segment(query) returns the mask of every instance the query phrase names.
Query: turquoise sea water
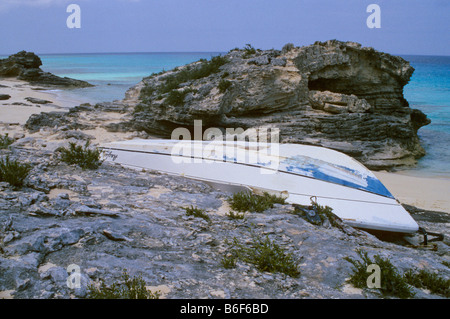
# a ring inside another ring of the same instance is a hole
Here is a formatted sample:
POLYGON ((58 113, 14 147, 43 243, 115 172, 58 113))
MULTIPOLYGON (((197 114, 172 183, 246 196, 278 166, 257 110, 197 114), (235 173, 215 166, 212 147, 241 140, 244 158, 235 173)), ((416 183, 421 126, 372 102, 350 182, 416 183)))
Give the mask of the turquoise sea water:
POLYGON ((79 89, 64 92, 69 98, 81 95, 86 102, 95 103, 123 99, 127 89, 141 81, 145 77, 163 70, 169 70, 179 66, 203 59, 209 59, 213 56, 221 54, 213 52, 198 52, 196 53, 120 53, 104 54, 40 55, 43 64, 42 69, 60 76, 65 76, 86 81, 96 86, 95 87, 79 89))
POLYGON ((410 173, 433 175, 450 178, 450 56, 402 56, 416 69, 409 83, 404 87, 404 95, 412 108, 420 109, 432 120, 431 124, 421 128, 418 133, 423 146, 427 153, 423 158, 419 160, 417 167, 411 170, 410 173))
MULTIPOLYGON (((79 100, 81 96, 84 101, 92 103, 122 99, 127 89, 136 84, 143 78, 155 72, 167 70, 202 59, 209 59, 220 52, 204 52, 202 53, 133 53, 99 54, 47 55, 40 55, 43 62, 42 69, 60 76, 66 76, 87 81, 95 85, 95 87, 59 92, 70 99, 79 100)), ((415 69, 410 83, 405 86, 404 93, 412 108, 420 109, 432 120, 431 124, 420 129, 419 134, 427 155, 420 160, 416 168, 408 170, 411 174, 424 174, 450 178, 450 57, 428 56, 408 56, 403 56, 415 69)))

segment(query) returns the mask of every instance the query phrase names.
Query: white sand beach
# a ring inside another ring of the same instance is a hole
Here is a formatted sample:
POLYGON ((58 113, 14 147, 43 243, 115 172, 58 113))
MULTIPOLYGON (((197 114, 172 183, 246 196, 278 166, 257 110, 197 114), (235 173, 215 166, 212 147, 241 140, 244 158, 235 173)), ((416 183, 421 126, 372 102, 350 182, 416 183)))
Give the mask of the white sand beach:
MULTIPOLYGON (((31 134, 24 129, 23 126, 31 115, 43 112, 58 111, 68 110, 71 107, 84 103, 81 97, 79 101, 63 99, 56 91, 43 90, 41 87, 31 85, 26 82, 13 79, 0 79, 0 94, 7 94, 11 96, 11 99, 0 101, 0 134, 8 133, 11 136, 17 133, 27 136, 39 136, 40 132, 31 134), (52 103, 39 105, 31 103, 24 98, 29 97, 52 101, 52 103), (14 103, 22 103, 27 105, 14 105, 14 103)), ((382 182, 401 203, 415 206, 422 209, 440 211, 450 213, 450 178, 440 178, 428 176, 419 177, 408 174, 408 171, 394 173, 386 172, 375 172, 375 174, 382 182)), ((99 129, 86 131, 86 133, 95 136, 94 144, 128 138, 132 137, 130 133, 110 133, 103 129, 99 129)), ((52 137, 47 134, 41 138, 51 139, 52 137)), ((117 120, 117 115, 112 114, 112 120, 117 120)))
POLYGON ((401 203, 411 205, 423 209, 450 213, 450 179, 444 177, 440 178, 438 177, 414 176, 408 173, 408 171, 403 171, 401 172, 392 173, 386 172, 375 172, 375 174, 380 180, 401 203))
MULTIPOLYGON (((80 96, 79 100, 73 99, 69 99, 59 90, 54 90, 30 84, 27 82, 11 78, 0 79, 0 94, 6 94, 12 96, 7 100, 0 100, 0 134, 8 134, 12 137, 17 134, 52 140, 54 137, 47 133, 43 135, 42 132, 30 133, 25 130, 23 126, 32 114, 38 114, 43 112, 62 111, 68 111, 70 108, 87 102, 80 96), (41 104, 32 103, 26 100, 27 97, 50 101, 53 103, 41 104)), ((84 131, 95 138, 95 143, 100 143, 129 138, 130 133, 111 133, 102 128, 98 127, 96 129, 84 131)), ((118 120, 122 115, 109 112, 107 120, 118 120)))
POLYGON ((78 105, 84 102, 63 99, 58 93, 38 86, 34 86, 24 81, 9 79, 0 79, 0 94, 7 94, 12 97, 7 100, 0 101, 0 123, 7 123, 12 124, 17 123, 23 125, 31 115, 43 112, 57 111, 66 110, 71 107, 78 105), (31 103, 25 99, 29 97, 44 100, 50 101, 53 103, 43 104, 31 103))

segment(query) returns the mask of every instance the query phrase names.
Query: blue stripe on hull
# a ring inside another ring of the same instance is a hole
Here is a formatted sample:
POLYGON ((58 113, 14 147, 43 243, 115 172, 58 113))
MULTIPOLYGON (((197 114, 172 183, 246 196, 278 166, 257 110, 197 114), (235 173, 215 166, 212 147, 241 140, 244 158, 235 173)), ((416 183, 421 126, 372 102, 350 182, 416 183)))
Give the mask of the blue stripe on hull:
POLYGON ((368 175, 364 176, 361 172, 344 166, 338 165, 304 156, 296 156, 285 160, 280 163, 286 171, 304 176, 345 186, 370 192, 383 196, 394 199, 394 197, 382 183, 375 177, 368 175))

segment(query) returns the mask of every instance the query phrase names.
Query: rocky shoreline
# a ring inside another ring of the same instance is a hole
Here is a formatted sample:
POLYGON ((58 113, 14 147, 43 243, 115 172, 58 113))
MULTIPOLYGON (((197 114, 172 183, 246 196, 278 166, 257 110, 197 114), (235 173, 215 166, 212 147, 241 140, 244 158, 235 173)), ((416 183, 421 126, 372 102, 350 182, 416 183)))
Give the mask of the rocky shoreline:
POLYGON ((0 59, 0 77, 11 78, 16 78, 33 84, 69 88, 77 88, 90 87, 94 85, 87 82, 66 77, 60 77, 48 72, 44 72, 40 67, 42 63, 41 59, 35 54, 31 52, 21 51, 4 59, 0 59))
POLYGON ((421 110, 411 109, 403 96, 403 88, 408 82, 414 70, 405 59, 363 47, 357 43, 334 41, 318 42, 308 47, 296 47, 287 45, 281 50, 256 50, 250 47, 232 50, 227 54, 208 61, 201 61, 147 77, 127 91, 123 100, 93 105, 84 105, 71 109, 68 119, 63 112, 42 113, 32 116, 25 126, 33 133, 43 127, 67 126, 82 129, 96 126, 85 119, 104 113, 121 113, 116 121, 103 122, 102 127, 110 132, 130 132, 144 136, 170 138, 174 129, 182 127, 194 132, 194 121, 202 120, 203 130, 210 128, 243 130, 245 135, 248 129, 279 129, 281 143, 297 143, 322 146, 346 153, 373 170, 388 170, 414 166, 418 158, 426 155, 416 131, 431 122, 421 110))
MULTIPOLYGON (((433 215, 419 210, 419 224, 430 231, 445 232, 445 241, 433 243, 433 249, 408 246, 404 243, 381 240, 366 232, 348 227, 340 229, 330 225, 316 226, 296 214, 293 206, 280 204, 261 213, 246 213, 244 220, 232 220, 226 215, 230 210, 227 200, 230 193, 216 190, 203 183, 153 172, 131 170, 105 162, 96 170, 86 170, 57 161, 53 151, 44 150, 30 139, 24 138, 9 150, 1 152, 33 166, 23 189, 15 190, 7 183, 0 183, 0 232, 0 293, 2 297, 25 298, 83 298, 87 296, 89 284, 100 281, 110 284, 118 281, 124 269, 133 275, 141 275, 151 290, 162 292, 161 298, 381 298, 375 289, 356 289, 347 282, 352 266, 344 257, 356 258, 358 249, 386 257, 401 271, 408 269, 424 269, 448 278, 450 274, 449 266, 448 215, 443 214, 440 219, 429 220, 433 215), (227 255, 227 243, 236 238, 243 244, 250 244, 253 233, 268 237, 294 256, 299 262, 300 277, 295 278, 279 273, 260 272, 252 265, 239 261, 234 269, 225 269, 220 260, 227 255), (81 271, 81 287, 72 289, 67 286, 67 266, 77 264, 81 271), (205 209, 211 220, 186 215, 184 208, 191 206, 205 209)), ((423 290, 415 289, 416 298, 442 298, 423 290)))
POLYGON ((401 166, 415 165, 416 159, 426 155, 417 135, 419 128, 431 122, 421 111, 410 108, 403 95, 403 88, 408 82, 415 69, 404 59, 365 47, 357 43, 332 40, 303 47, 296 47, 290 43, 281 50, 257 50, 250 46, 240 49, 235 49, 224 55, 210 61, 201 61, 147 77, 135 87, 130 89, 125 101, 136 105, 132 120, 125 124, 129 127, 168 139, 175 127, 185 127, 192 130, 194 120, 202 120, 204 127, 231 128, 279 128, 282 142, 318 145, 337 150, 352 156, 371 169, 389 169, 401 166))
MULTIPOLYGON (((345 258, 358 258, 357 250, 367 251, 370 256, 379 255, 389 259, 401 273, 411 269, 422 269, 450 279, 449 214, 407 207, 420 226, 432 232, 445 234, 444 240, 425 247, 408 243, 399 238, 379 238, 366 232, 348 227, 334 227, 330 224, 314 225, 298 214, 293 206, 279 204, 261 213, 247 212, 244 219, 230 219, 227 215, 231 210, 227 199, 232 193, 215 189, 204 183, 151 171, 136 171, 105 162, 97 170, 84 170, 75 165, 69 165, 59 161, 54 150, 71 142, 82 144, 89 140, 99 143, 116 139, 119 133, 125 138, 154 136, 135 123, 151 115, 132 111, 142 102, 140 93, 145 83, 157 79, 153 76, 129 91, 125 100, 94 105, 84 104, 66 111, 36 114, 31 116, 9 147, 0 151, 0 158, 9 157, 32 166, 23 188, 17 189, 4 182, 0 182, 0 298, 31 298, 52 299, 87 298, 90 284, 102 282, 110 285, 120 280, 123 270, 141 276, 150 290, 160 292, 162 298, 239 298, 246 299, 269 298, 277 299, 362 298, 374 299, 383 298, 377 289, 357 289, 348 282, 353 266, 345 258), (229 242, 236 238, 242 245, 251 245, 254 234, 267 237, 291 254, 298 263, 299 277, 292 277, 284 274, 260 271, 253 265, 238 260, 235 268, 226 269, 220 261, 229 254, 229 242), (67 286, 70 265, 78 265, 80 272, 80 288, 67 286), (205 210, 210 220, 186 215, 185 208, 192 206, 205 210), (99 130, 105 135, 94 140, 93 134, 99 130)), ((330 121, 335 116, 363 118, 373 113, 364 113, 369 107, 362 99, 348 94, 321 93, 304 91, 314 101, 333 99, 335 107, 343 107, 343 100, 349 109, 340 114, 331 106, 307 111, 330 121)), ((250 67, 273 65, 284 69, 284 60, 276 61, 264 52, 255 52, 250 67)), ((412 112, 405 106, 398 106, 404 118, 390 125, 414 131, 412 112)), ((414 288, 415 298, 445 298, 425 289, 414 288)), ((396 77, 411 73, 406 65, 396 77)), ((196 98, 185 95, 188 106, 196 98)), ((295 55, 295 48, 284 53, 295 55)), ((243 52, 234 51, 240 60, 243 52)), ((395 98, 402 103, 398 91, 395 98)), ((189 116, 199 115, 188 111, 189 116)))

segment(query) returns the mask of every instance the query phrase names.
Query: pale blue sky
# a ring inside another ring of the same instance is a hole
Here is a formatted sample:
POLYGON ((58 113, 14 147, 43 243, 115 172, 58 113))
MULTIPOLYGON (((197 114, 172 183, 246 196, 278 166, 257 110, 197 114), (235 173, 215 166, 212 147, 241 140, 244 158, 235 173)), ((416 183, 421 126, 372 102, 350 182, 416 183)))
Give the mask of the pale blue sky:
POLYGON ((0 0, 0 54, 11 54, 21 50, 33 51, 40 54, 47 53, 139 52, 195 51, 221 52, 250 43, 257 48, 265 49, 280 48, 289 41, 299 46, 311 44, 318 40, 336 39, 346 41, 355 41, 382 51, 394 54, 450 55, 450 0, 220 0, 9 0, 0 0), (65 9, 71 2, 81 6, 81 29, 68 29, 66 25, 68 14, 65 9), (367 6, 373 3, 381 7, 381 29, 369 29, 366 25, 366 20, 369 15, 366 11, 367 6))

